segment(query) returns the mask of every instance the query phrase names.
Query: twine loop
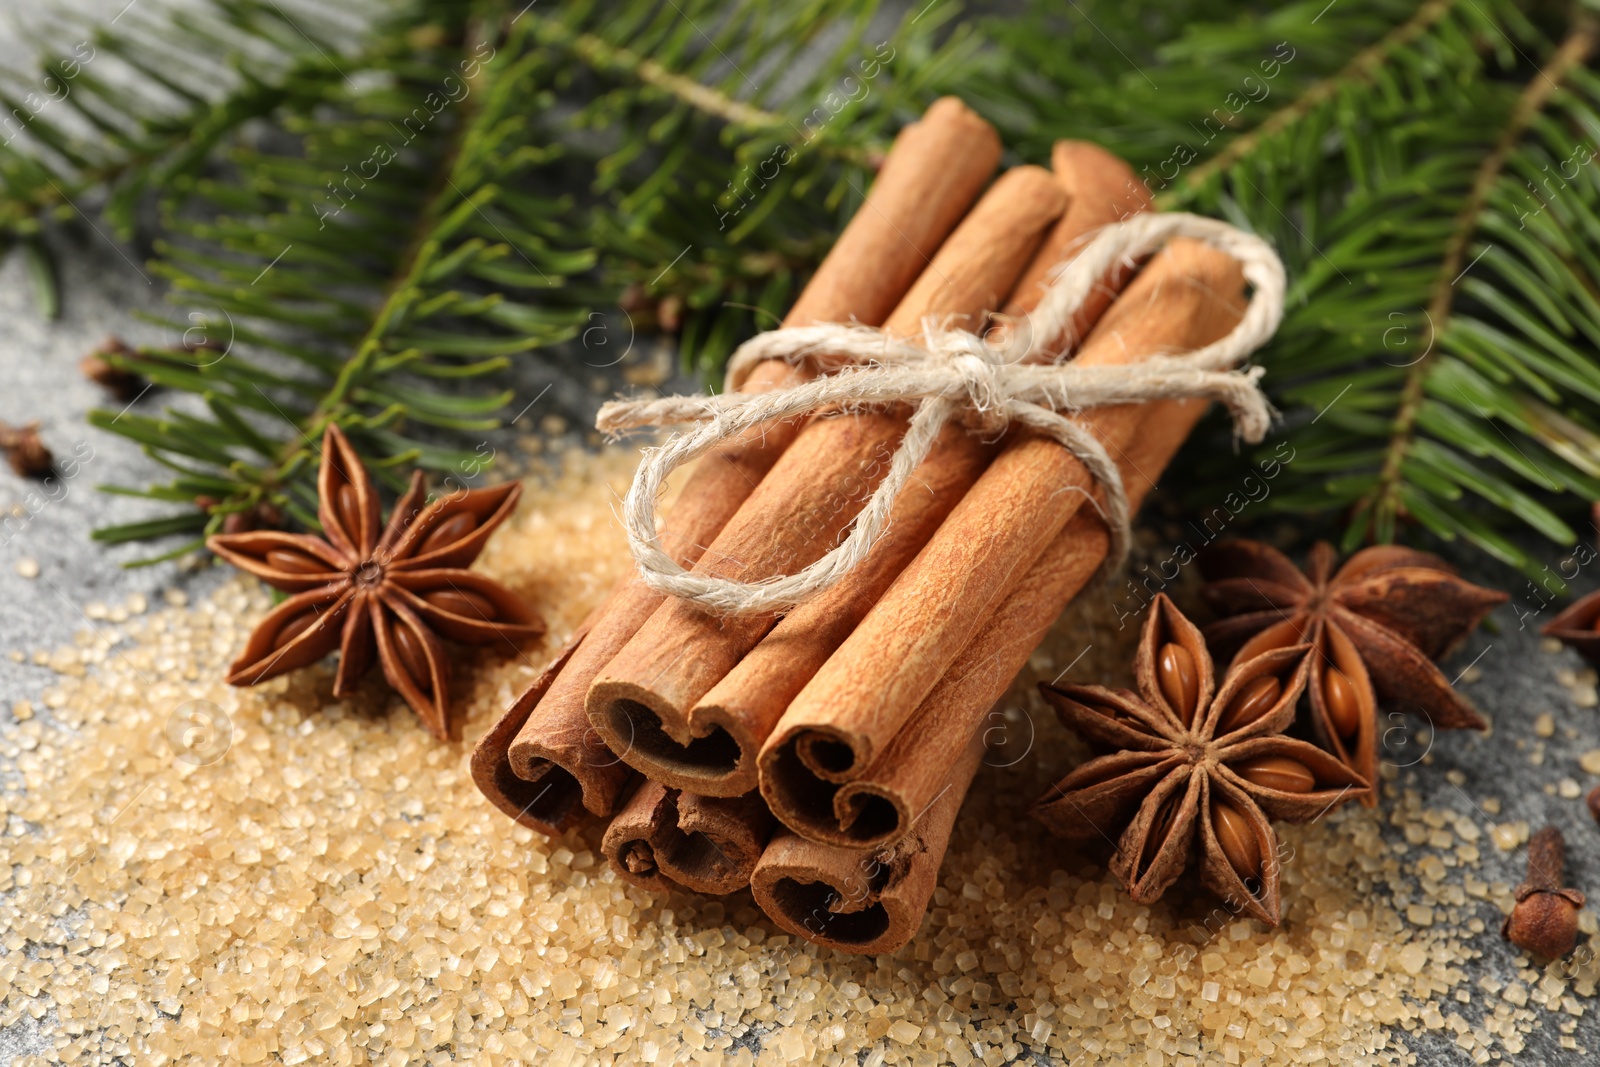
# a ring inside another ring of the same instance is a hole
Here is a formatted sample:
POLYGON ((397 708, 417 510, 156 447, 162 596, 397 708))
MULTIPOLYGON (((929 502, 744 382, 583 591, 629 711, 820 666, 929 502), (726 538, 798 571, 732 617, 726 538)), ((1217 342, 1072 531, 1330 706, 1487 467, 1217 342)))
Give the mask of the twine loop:
POLYGON ((1054 273, 1036 310, 984 336, 928 320, 919 339, 894 337, 874 328, 845 324, 779 328, 748 340, 730 357, 724 394, 608 402, 599 413, 596 428, 613 434, 639 427, 694 423, 645 453, 623 505, 623 522, 641 578, 651 588, 721 614, 785 612, 838 582, 864 559, 888 523, 894 501, 947 422, 956 418, 973 431, 991 435, 1016 425, 1052 438, 1080 460, 1105 497, 1098 507, 1112 534, 1108 565, 1118 567, 1128 553, 1130 517, 1127 496, 1114 460, 1084 424, 1070 417, 1088 408, 1169 399, 1203 398, 1223 403, 1232 415, 1236 437, 1257 443, 1269 429, 1273 412, 1258 384, 1263 368, 1238 366, 1273 334, 1282 318, 1285 284, 1283 264, 1264 240, 1216 220, 1183 213, 1141 214, 1098 231, 1054 273), (821 411, 887 407, 910 405, 911 420, 878 485, 840 545, 796 573, 745 583, 684 569, 661 548, 654 506, 671 471, 743 432, 772 421, 821 411), (1131 266, 1176 236, 1201 240, 1238 260, 1253 292, 1241 322, 1218 342, 1186 353, 1152 353, 1118 366, 1082 366, 1058 360, 1061 347, 1070 350, 1072 316, 1112 267, 1131 266), (738 392, 756 365, 769 358, 811 364, 821 376, 800 385, 761 393, 738 392))

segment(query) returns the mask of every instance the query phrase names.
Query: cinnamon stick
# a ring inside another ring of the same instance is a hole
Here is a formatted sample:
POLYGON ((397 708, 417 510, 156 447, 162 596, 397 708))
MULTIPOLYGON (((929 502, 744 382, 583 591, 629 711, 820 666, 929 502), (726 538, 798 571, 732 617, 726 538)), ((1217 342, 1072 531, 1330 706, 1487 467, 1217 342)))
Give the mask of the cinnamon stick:
MULTIPOLYGON (((869 767, 926 698, 954 658, 1096 488, 1081 463, 1053 440, 1025 434, 1007 446, 868 615, 794 700, 762 752, 762 788, 780 819, 788 820, 782 778, 796 761, 779 757, 779 749, 792 747, 800 766, 844 782, 869 767)), ((1189 350, 1194 326, 1237 290, 1238 267, 1230 257, 1191 240, 1174 240, 1150 260, 1089 334, 1077 360, 1088 365, 1124 364, 1148 353, 1189 350)), ((1144 406, 1133 404, 1096 409, 1084 420, 1116 458, 1124 452, 1138 427, 1144 406)))
MULTIPOLYGON (((883 321, 980 193, 998 162, 1001 147, 994 129, 954 98, 943 98, 898 136, 865 200, 785 319, 787 325, 854 319, 871 325, 883 321)), ((543 683, 543 695, 525 694, 484 740, 495 744, 474 757, 487 767, 477 781, 495 783, 491 797, 498 805, 524 795, 510 778, 539 782, 570 820, 581 814, 573 800, 595 815, 610 814, 630 772, 590 729, 583 702, 593 678, 661 604, 663 597, 629 574, 622 579, 579 646, 568 651, 563 665, 543 683)), ((694 471, 665 522, 662 540, 686 565, 698 557, 799 431, 794 423, 781 423, 744 436, 706 456, 694 471)), ((799 381, 805 372, 774 360, 755 370, 745 388, 770 389, 799 381)))
MULTIPOLYGON (((631 765, 655 780, 705 793, 727 795, 750 787, 755 756, 772 720, 748 722, 717 707, 695 705, 774 626, 772 615, 718 617, 687 601, 672 599, 663 604, 597 678, 590 690, 587 707, 594 727, 631 765)), ((814 418, 701 558, 695 570, 749 582, 809 565, 832 547, 881 479, 907 419, 899 410, 814 418)), ((909 336, 931 315, 980 327, 991 309, 999 307, 1064 207, 1065 195, 1049 173, 1037 167, 1017 167, 1003 175, 955 231, 883 326, 887 332, 909 336)), ((988 458, 982 444, 952 434, 939 454, 930 454, 901 512, 909 525, 934 524, 973 483, 988 458)))
MULTIPOLYGON (((585 818, 580 781, 561 764, 547 760, 530 779, 513 774, 507 750, 533 710, 579 646, 601 609, 591 614, 524 693, 478 741, 470 761, 471 774, 477 787, 492 804, 524 826, 555 837, 585 818)), ((593 735, 584 720, 574 737, 563 738, 562 746, 581 750, 585 738, 593 735)), ((603 762, 596 753, 592 760, 598 766, 603 762)))
POLYGON ((921 814, 907 834, 893 846, 877 850, 863 850, 818 843, 783 831, 767 846, 751 877, 751 888, 758 905, 781 928, 807 940, 846 952, 868 954, 894 952, 916 935, 936 885, 954 823, 984 750, 980 734, 957 751, 959 758, 948 779, 948 786, 921 814))
MULTIPOLYGON (((755 899, 774 922, 795 935, 847 952, 876 953, 896 951, 916 934, 936 884, 953 825, 984 751, 981 718, 1004 693, 1062 608, 1097 571, 1109 548, 1109 536, 1099 517, 1085 512, 1073 518, 964 649, 905 728, 893 740, 861 783, 861 794, 894 799, 903 828, 891 843, 862 848, 859 840, 847 845, 810 840, 791 830, 779 834, 764 853, 750 880, 755 899)), ((1150 404, 1139 430, 1120 460, 1132 507, 1136 508, 1204 412, 1204 401, 1186 400, 1150 404)), ((1243 303, 1236 296, 1205 309, 1197 321, 1193 346, 1203 345, 1227 332, 1243 313, 1243 303)), ((1235 263, 1216 263, 1220 295, 1237 294, 1243 280, 1235 263)))
MULTIPOLYGON (((817 841, 858 848, 881 847, 902 837, 918 813, 959 776, 956 755, 982 727, 995 702, 1001 699, 1062 610, 1098 572, 1110 547, 1109 533, 1098 513, 1079 511, 1030 568, 958 656, 914 714, 863 773, 840 785, 805 773, 804 768, 788 767, 769 776, 782 801, 783 818, 792 828, 817 841)), ((1204 400, 1152 402, 1119 465, 1132 509, 1136 509, 1207 408, 1204 400)), ((1208 344, 1230 331, 1245 311, 1242 297, 1232 301, 1218 299, 1195 322, 1193 346, 1208 344)), ((1243 280, 1235 264, 1233 286, 1237 292, 1243 280)), ((779 759, 795 760, 792 749, 781 749, 779 759)))
MULTIPOLYGON (((732 768, 715 778, 715 768, 704 768, 696 786, 704 791, 741 792, 757 786, 757 760, 749 757, 749 747, 762 745, 796 695, 853 630, 936 529, 993 455, 991 447, 972 439, 968 430, 951 425, 918 472, 928 491, 901 494, 886 532, 865 561, 843 581, 786 616, 695 705, 689 723, 737 723, 730 731, 749 740, 732 768), (951 485, 932 483, 943 476, 951 485)), ((1067 195, 1067 208, 1017 283, 1003 314, 1019 318, 1037 306, 1050 275, 1090 233, 1149 207, 1149 195, 1127 164, 1101 147, 1085 142, 1062 141, 1053 148, 1053 174, 1067 195)), ((1092 325, 1133 272, 1126 270, 1107 278, 1073 318, 1072 343, 1092 325)))
POLYGON ((618 874, 629 882, 661 893, 681 888, 709 894, 726 894, 745 887, 776 823, 758 794, 732 798, 710 798, 684 792, 646 780, 612 820, 602 840, 602 851, 618 874))
MULTIPOLYGON (((1074 255, 1098 229, 1151 209, 1153 202, 1149 189, 1124 160, 1092 142, 1064 140, 1053 144, 1051 171, 1068 196, 1068 208, 1014 288, 1012 299, 1001 312, 1011 318, 1019 318, 1037 307, 1054 272, 1074 255)), ((1135 273, 1135 266, 1128 265, 1105 277, 1076 312, 1065 337, 1056 339, 1055 352, 1066 354, 1076 351, 1082 340, 1135 273)))

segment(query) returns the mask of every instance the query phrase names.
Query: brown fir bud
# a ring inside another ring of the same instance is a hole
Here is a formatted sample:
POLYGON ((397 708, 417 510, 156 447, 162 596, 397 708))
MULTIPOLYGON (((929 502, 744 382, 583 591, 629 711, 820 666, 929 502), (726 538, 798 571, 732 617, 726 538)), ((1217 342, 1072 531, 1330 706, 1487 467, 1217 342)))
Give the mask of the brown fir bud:
POLYGON ((54 472, 54 456, 43 443, 38 432, 39 423, 35 422, 21 427, 13 427, 0 423, 0 449, 4 450, 11 468, 20 477, 44 479, 54 472))
POLYGON ((649 304, 649 300, 642 286, 637 283, 630 283, 624 290, 618 300, 618 306, 625 313, 629 315, 646 310, 649 304))
POLYGON ((670 334, 675 334, 679 332, 682 326, 684 304, 682 298, 676 295, 669 295, 660 301, 656 307, 657 324, 662 332, 670 334))
POLYGON ((1528 869, 1525 881, 1517 888, 1513 910, 1503 923, 1502 934, 1515 945, 1540 957, 1557 958, 1567 955, 1576 946, 1578 913, 1585 903, 1585 894, 1575 889, 1562 887, 1565 867, 1565 843, 1560 831, 1552 826, 1546 826, 1533 835, 1528 846, 1528 869))
POLYGON ((1587 794, 1586 803, 1592 818, 1600 823, 1600 786, 1597 786, 1587 794))
MULTIPOLYGON (((223 532, 230 534, 242 533, 260 529, 281 529, 284 525, 284 516, 282 510, 271 502, 263 501, 243 511, 235 512, 226 515, 223 521, 223 532)), ((206 510, 210 510, 219 504, 212 497, 196 498, 196 504, 206 510)))
POLYGON ((80 372, 88 379, 98 384, 118 400, 128 402, 138 397, 148 386, 146 379, 125 367, 115 365, 109 357, 130 357, 136 354, 134 349, 127 345, 118 337, 110 336, 100 346, 83 357, 79 363, 80 372))
POLYGON ((225 534, 237 534, 251 531, 256 528, 253 510, 247 511, 230 513, 224 518, 222 529, 225 534))

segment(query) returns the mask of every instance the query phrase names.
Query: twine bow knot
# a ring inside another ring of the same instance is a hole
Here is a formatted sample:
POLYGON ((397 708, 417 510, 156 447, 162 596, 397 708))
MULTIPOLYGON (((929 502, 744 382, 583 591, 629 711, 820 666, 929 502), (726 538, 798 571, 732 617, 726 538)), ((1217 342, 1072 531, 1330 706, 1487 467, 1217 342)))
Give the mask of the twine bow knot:
POLYGON ((651 588, 723 614, 784 612, 833 585, 863 560, 887 525, 893 502, 952 417, 985 434, 1017 425, 1052 438, 1080 460, 1105 495, 1100 510, 1112 534, 1108 565, 1119 566, 1128 552, 1130 515, 1121 476, 1105 448, 1083 424, 1070 417, 1088 408, 1165 399, 1206 398, 1229 408, 1237 437, 1257 443, 1270 426, 1272 411, 1258 384, 1263 368, 1237 366, 1271 336, 1282 318, 1285 283, 1283 265, 1265 241, 1217 220, 1181 213, 1139 215, 1097 231, 1078 254, 1058 268, 1035 311, 1002 324, 996 339, 926 321, 921 339, 898 338, 867 326, 835 324, 780 328, 749 339, 730 358, 724 394, 608 402, 599 413, 596 428, 614 434, 637 427, 698 423, 645 452, 624 504, 623 521, 640 576, 651 588), (685 570, 662 549, 656 530, 655 505, 669 472, 725 441, 766 422, 824 410, 890 406, 909 403, 914 413, 885 474, 840 545, 796 573, 746 583, 685 570), (1085 367, 1054 359, 1075 313, 1100 279, 1120 263, 1130 266, 1176 236, 1197 239, 1236 258, 1253 290, 1245 315, 1227 337, 1183 354, 1153 353, 1129 364, 1085 367), (769 359, 811 363, 822 376, 794 387, 753 394, 737 391, 757 364, 769 359))

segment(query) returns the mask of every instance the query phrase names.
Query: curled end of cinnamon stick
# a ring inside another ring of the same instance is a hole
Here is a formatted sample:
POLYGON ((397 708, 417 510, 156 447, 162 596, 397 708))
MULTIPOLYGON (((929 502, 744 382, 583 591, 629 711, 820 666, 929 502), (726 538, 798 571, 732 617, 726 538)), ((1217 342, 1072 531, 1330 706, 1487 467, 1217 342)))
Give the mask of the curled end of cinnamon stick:
POLYGON ((612 821, 602 841, 602 851, 621 878, 658 893, 680 888, 711 894, 726 894, 745 887, 774 827, 774 820, 759 796, 712 798, 684 792, 647 780, 612 821))
POLYGON ((879 788, 875 782, 849 779, 861 771, 853 748, 845 739, 811 731, 788 736, 762 753, 760 787, 774 813, 786 824, 811 840, 846 848, 860 849, 881 848, 901 839, 909 829, 914 816, 898 792, 879 788))
POLYGON ((588 632, 587 622, 509 709, 478 742, 470 763, 474 782, 489 801, 520 824, 554 837, 596 815, 609 814, 625 787, 632 770, 600 746, 581 713, 544 706, 545 696, 588 632))
POLYGON ((914 817, 899 794, 856 779, 868 764, 854 739, 839 732, 811 726, 777 734, 760 755, 760 788, 770 807, 783 822, 810 840, 846 848, 865 849, 887 846, 906 834, 914 817))
POLYGON ((918 931, 936 885, 953 826, 984 750, 981 735, 968 742, 942 790, 893 846, 871 849, 824 844, 788 831, 776 837, 763 853, 751 877, 751 888, 758 905, 780 926, 796 936, 846 952, 871 954, 896 951, 918 931))
POLYGON ((750 883, 756 901, 774 922, 792 934, 847 953, 872 954, 896 951, 915 935, 936 883, 941 854, 935 857, 847 849, 811 842, 789 832, 774 840, 757 864, 750 883))
POLYGON ((581 787, 572 775, 548 761, 527 777, 515 773, 509 751, 532 713, 582 639, 584 631, 579 631, 524 693, 489 730, 476 745, 470 763, 474 783, 491 803, 522 825, 554 837, 585 819, 587 814, 581 802, 581 787))
POLYGON ((755 785, 758 739, 740 736, 745 732, 737 721, 719 721, 715 715, 696 715, 692 723, 673 709, 660 708, 658 695, 629 682, 602 678, 591 686, 587 701, 588 718, 599 737, 626 762, 642 773, 673 788, 708 797, 735 797, 751 792, 755 785))

